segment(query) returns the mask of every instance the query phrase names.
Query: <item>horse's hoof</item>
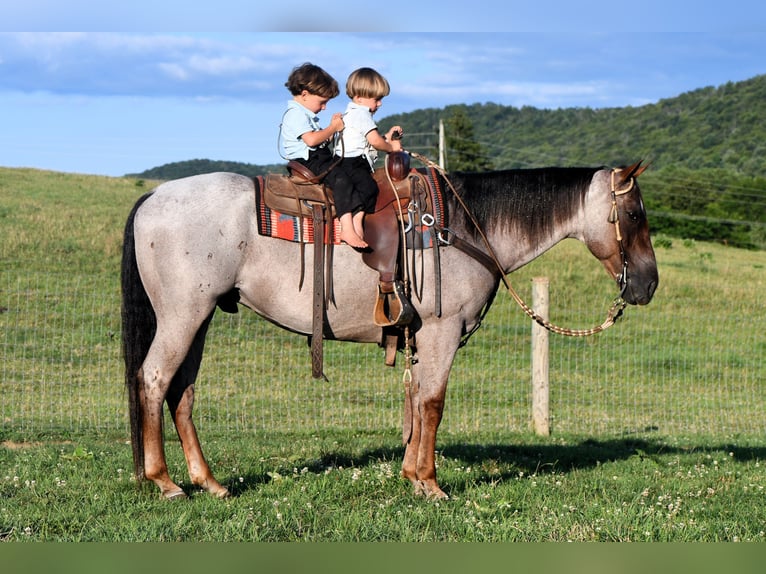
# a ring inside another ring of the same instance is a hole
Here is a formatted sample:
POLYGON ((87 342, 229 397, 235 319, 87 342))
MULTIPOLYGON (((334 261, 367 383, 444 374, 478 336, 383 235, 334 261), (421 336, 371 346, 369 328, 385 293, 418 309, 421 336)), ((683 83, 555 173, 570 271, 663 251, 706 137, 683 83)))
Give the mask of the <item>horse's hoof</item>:
POLYGON ((415 496, 422 496, 429 500, 448 500, 449 496, 436 484, 429 484, 421 480, 414 482, 414 492, 415 496))
POLYGON ((172 491, 168 493, 163 493, 164 498, 168 500, 180 500, 188 498, 186 494, 182 489, 177 491, 172 491))
POLYGON ((212 478, 195 483, 197 486, 216 498, 222 499, 230 497, 231 495, 228 489, 212 478))
POLYGON ((222 487, 220 490, 217 490, 213 492, 211 492, 216 498, 220 499, 224 499, 232 497, 231 496, 231 492, 227 489, 222 487))
POLYGON ((438 487, 432 491, 427 494, 427 500, 434 500, 438 501, 443 500, 449 500, 449 496, 443 491, 438 487))

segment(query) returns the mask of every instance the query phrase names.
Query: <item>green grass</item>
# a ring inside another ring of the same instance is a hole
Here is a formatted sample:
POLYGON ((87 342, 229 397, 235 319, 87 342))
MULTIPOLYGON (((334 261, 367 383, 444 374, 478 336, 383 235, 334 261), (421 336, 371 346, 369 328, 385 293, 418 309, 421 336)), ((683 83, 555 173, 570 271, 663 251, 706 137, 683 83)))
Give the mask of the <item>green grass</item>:
MULTIPOLYGON (((79 437, 63 442, 5 445, 0 450, 0 538, 9 541, 465 541, 763 541, 765 536, 763 448, 758 442, 729 444, 715 439, 685 438, 627 437, 600 439, 572 436, 544 439, 526 434, 506 436, 501 443, 480 435, 446 435, 437 456, 441 479, 452 499, 434 503, 412 496, 409 484, 398 477, 401 449, 382 446, 394 444, 393 437, 379 433, 349 434, 329 431, 321 434, 279 434, 268 436, 207 438, 208 452, 234 496, 224 502, 186 487, 191 499, 169 503, 160 499, 153 486, 139 489, 131 478, 129 446, 122 440, 79 437)), ((171 473, 180 481, 186 476, 179 445, 170 440, 168 451, 171 473)))
MULTIPOLYGON (((138 489, 132 480, 119 344, 119 271, 122 228, 133 202, 149 188, 131 180, 0 168, 0 539, 66 541, 321 541, 543 541, 584 540, 679 541, 763 540, 763 491, 766 329, 766 253, 664 238, 656 242, 661 286, 649 307, 627 309, 623 320, 601 335, 580 339, 551 336, 552 437, 529 434, 529 320, 502 291, 483 326, 459 354, 451 374, 446 410, 437 445, 440 482, 452 500, 435 503, 412 497, 410 486, 399 478, 402 368, 386 369, 375 345, 326 344, 325 368, 331 383, 312 381, 305 338, 283 332, 246 311, 236 316, 217 314, 211 329, 197 391, 196 421, 213 471, 236 495, 223 502, 189 490, 192 500, 173 505, 161 500, 154 486, 138 489)), ((566 242, 510 277, 514 286, 527 299, 531 277, 549 275, 551 282, 551 320, 566 327, 587 328, 600 323, 615 293, 599 264, 577 242, 566 242)), ((181 449, 168 426, 168 457, 174 479, 188 482, 181 449)))

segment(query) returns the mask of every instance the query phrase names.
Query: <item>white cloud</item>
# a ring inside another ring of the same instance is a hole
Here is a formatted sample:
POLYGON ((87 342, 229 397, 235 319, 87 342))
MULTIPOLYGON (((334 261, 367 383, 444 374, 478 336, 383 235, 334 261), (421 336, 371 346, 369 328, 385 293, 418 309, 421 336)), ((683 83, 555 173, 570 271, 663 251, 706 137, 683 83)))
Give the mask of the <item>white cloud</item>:
MULTIPOLYGON (((0 34, 0 99, 4 122, 0 135, 0 153, 4 165, 27 165, 92 173, 122 174, 167 162, 198 157, 267 163, 277 162, 275 134, 282 108, 289 96, 284 84, 292 67, 310 60, 324 67, 344 86, 346 75, 359 66, 374 66, 387 76, 393 89, 378 117, 421 109, 487 102, 520 107, 614 107, 645 104, 702 87, 743 80, 764 72, 762 55, 766 50, 764 34, 637 34, 621 31, 614 37, 580 30, 568 33, 522 34, 322 34, 240 33, 236 34, 68 33, 0 34), (39 119, 30 130, 29 116, 39 119)), ((327 112, 345 108, 345 95, 333 100, 327 112)))
POLYGON ((276 84, 277 73, 282 84, 293 63, 284 62, 287 52, 280 43, 273 45, 254 36, 249 42, 220 40, 189 35, 63 34, 40 33, 36 34, 0 34, 0 51, 11 69, 2 79, 2 89, 13 89, 30 91, 43 90, 52 92, 115 95, 133 95, 150 94, 155 96, 192 97, 208 96, 231 97, 253 97, 253 90, 276 84), (275 66, 281 59, 283 64, 275 66))

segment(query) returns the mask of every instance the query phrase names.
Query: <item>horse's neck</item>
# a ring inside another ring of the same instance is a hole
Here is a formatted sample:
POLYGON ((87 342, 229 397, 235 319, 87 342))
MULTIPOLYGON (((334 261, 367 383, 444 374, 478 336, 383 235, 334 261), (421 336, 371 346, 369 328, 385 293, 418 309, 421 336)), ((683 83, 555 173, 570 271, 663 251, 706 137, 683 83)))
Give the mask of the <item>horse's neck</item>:
MULTIPOLYGON (((587 224, 582 196, 577 193, 559 196, 548 189, 542 198, 534 194, 541 184, 539 173, 496 172, 482 177, 472 174, 460 183, 467 189, 472 189, 477 195, 465 194, 468 214, 478 215, 478 222, 504 271, 511 272, 532 261, 566 238, 573 238, 584 241, 587 224), (520 194, 515 197, 509 187, 520 194), (531 185, 525 178, 532 179, 531 185)), ((477 246, 486 249, 482 239, 475 232, 475 226, 470 215, 458 216, 468 233, 476 237, 477 246)), ((554 178, 558 186, 572 186, 575 192, 582 182, 557 171, 554 178)), ((457 213, 463 213, 462 206, 453 206, 457 213)), ((581 180, 593 173, 577 174, 581 180)))
POLYGON ((490 241, 493 246, 500 246, 495 248, 499 260, 503 266, 505 272, 509 273, 529 263, 551 249, 561 241, 570 237, 578 237, 574 230, 563 227, 558 227, 550 233, 540 238, 531 238, 517 230, 512 230, 494 234, 490 241))
MULTIPOLYGON (((566 220, 553 222, 554 218, 550 218, 550 223, 541 228, 529 227, 520 222, 511 221, 497 222, 486 228, 485 235, 504 271, 509 273, 529 263, 543 254, 565 239, 572 238, 583 241, 583 218, 581 213, 576 213, 566 220)), ((487 248, 483 243, 482 248, 487 248)))

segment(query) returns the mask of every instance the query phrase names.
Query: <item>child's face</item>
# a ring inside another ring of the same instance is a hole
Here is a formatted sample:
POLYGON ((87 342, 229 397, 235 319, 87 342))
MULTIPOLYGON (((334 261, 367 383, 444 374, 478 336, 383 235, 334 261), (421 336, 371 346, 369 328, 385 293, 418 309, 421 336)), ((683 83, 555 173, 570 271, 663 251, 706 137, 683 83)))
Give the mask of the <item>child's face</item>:
POLYGON ((355 96, 353 99, 354 103, 361 106, 367 107, 371 113, 375 113, 382 105, 382 98, 363 97, 359 96, 355 96))
POLYGON ((295 100, 313 113, 318 113, 326 108, 329 98, 324 97, 314 94, 309 93, 305 89, 302 93, 294 97, 295 100))

